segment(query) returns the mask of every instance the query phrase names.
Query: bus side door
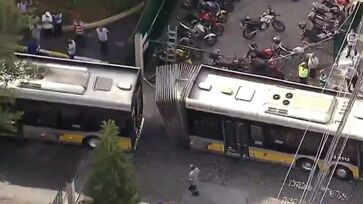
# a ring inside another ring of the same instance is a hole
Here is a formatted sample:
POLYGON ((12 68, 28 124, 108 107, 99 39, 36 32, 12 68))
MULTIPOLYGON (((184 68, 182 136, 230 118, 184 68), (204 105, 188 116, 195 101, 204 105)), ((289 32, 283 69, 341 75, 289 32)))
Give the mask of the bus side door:
POLYGON ((248 152, 247 147, 247 129, 245 125, 245 124, 238 122, 234 122, 230 120, 226 119, 228 120, 222 120, 222 127, 224 139, 225 147, 225 151, 226 155, 233 157, 240 157, 248 152))

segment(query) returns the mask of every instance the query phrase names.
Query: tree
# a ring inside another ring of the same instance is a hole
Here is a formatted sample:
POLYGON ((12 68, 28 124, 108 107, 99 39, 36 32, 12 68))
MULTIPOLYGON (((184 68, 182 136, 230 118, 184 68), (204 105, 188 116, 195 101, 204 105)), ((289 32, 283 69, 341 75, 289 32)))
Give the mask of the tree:
POLYGON ((92 167, 93 169, 89 178, 88 185, 89 192, 94 201, 94 204, 137 204, 138 200, 137 189, 134 175, 133 166, 126 154, 122 151, 118 145, 117 140, 119 129, 114 121, 110 120, 106 122, 104 121, 102 125, 101 136, 100 142, 97 147, 92 167))
MULTIPOLYGON (((24 28, 29 17, 25 15, 20 15, 15 4, 15 0, 0 0, 0 82, 1 86, 6 88, 9 82, 22 78, 23 79, 31 79, 38 75, 40 70, 30 65, 24 61, 16 61, 14 57, 14 52, 17 44, 20 39, 20 32, 22 28, 24 28)), ((21 117, 21 113, 11 111, 11 104, 15 101, 10 97, 14 95, 8 90, 0 90, 0 130, 16 132, 15 122, 21 117)))

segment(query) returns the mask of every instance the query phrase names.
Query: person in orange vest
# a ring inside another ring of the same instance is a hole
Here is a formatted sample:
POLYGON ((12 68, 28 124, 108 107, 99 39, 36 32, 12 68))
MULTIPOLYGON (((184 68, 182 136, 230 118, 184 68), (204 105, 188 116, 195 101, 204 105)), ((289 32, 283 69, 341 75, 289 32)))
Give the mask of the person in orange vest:
POLYGON ((307 84, 309 83, 307 83, 307 79, 309 76, 309 69, 306 62, 303 62, 299 64, 298 69, 298 76, 300 80, 300 83, 307 84))

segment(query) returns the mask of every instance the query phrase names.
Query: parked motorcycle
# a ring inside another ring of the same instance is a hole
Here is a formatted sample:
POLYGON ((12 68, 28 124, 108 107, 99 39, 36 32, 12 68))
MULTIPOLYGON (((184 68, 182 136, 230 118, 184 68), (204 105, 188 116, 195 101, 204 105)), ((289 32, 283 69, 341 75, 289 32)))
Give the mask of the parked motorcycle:
POLYGON ((177 29, 178 33, 180 37, 189 38, 194 38, 198 39, 203 40, 206 45, 209 46, 213 46, 217 41, 217 35, 211 32, 210 28, 207 27, 203 25, 199 22, 197 22, 191 27, 190 27, 185 23, 183 22, 181 18, 178 18, 179 22, 177 29))
POLYGON ((234 9, 234 5, 232 0, 213 0, 220 5, 221 9, 226 11, 228 12, 232 12, 234 9))
POLYGON ((200 8, 200 12, 201 14, 208 13, 214 17, 221 23, 226 23, 228 18, 228 13, 226 10, 222 9, 218 3, 211 1, 206 1, 208 2, 203 2, 202 6, 200 8))
POLYGON ((283 56, 276 54, 279 53, 272 48, 259 49, 257 44, 254 42, 249 45, 249 49, 247 53, 247 58, 251 59, 254 55, 255 56, 261 59, 266 60, 266 64, 267 64, 269 68, 276 70, 282 70, 286 64, 286 58, 282 57, 283 56))
POLYGON ((335 32, 329 32, 325 29, 320 29, 320 28, 313 25, 312 25, 308 27, 306 22, 299 22, 298 26, 301 30, 301 39, 304 43, 304 41, 307 43, 316 43, 329 37, 333 35, 334 35, 335 32))
POLYGON ((211 14, 209 13, 201 13, 201 14, 199 18, 203 25, 208 26, 210 27, 211 31, 212 32, 219 36, 223 35, 224 31, 224 27, 222 23, 218 22, 215 17, 211 16, 211 14))
POLYGON ((244 17, 246 18, 241 19, 241 22, 240 26, 243 31, 243 35, 246 39, 250 39, 254 38, 258 30, 262 31, 265 30, 269 27, 270 23, 276 31, 283 31, 286 29, 285 25, 282 21, 278 20, 277 21, 277 16, 281 16, 273 10, 272 9, 270 5, 268 5, 267 10, 263 12, 259 19, 252 19, 248 16, 244 17))
POLYGON ((245 71, 244 66, 242 64, 242 59, 240 59, 236 56, 233 57, 232 61, 228 62, 223 60, 221 56, 220 57, 216 59, 212 65, 218 67, 230 70, 242 72, 245 71))

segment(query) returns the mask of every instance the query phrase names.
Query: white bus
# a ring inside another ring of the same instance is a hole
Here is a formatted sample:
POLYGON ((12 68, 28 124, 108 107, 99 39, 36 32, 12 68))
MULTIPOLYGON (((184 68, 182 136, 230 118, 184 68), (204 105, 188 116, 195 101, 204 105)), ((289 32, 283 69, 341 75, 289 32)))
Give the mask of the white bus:
MULTIPOLYGON (((264 77, 218 69, 202 65, 192 79, 188 78, 191 84, 185 86, 185 92, 177 90, 185 95, 184 102, 184 113, 181 117, 185 124, 182 128, 186 131, 191 148, 199 150, 212 152, 239 158, 246 156, 252 159, 287 165, 293 164, 297 167, 307 170, 312 170, 314 158, 322 138, 323 133, 328 132, 331 136, 335 133, 349 99, 336 96, 336 92, 332 90, 326 90, 323 94, 321 89, 290 82, 264 77), (296 160, 293 159, 306 127, 309 126, 307 133, 296 160)), ((350 137, 343 154, 339 159, 339 164, 334 175, 342 179, 360 178, 363 174, 363 164, 360 159, 363 155, 363 101, 360 97, 355 103, 343 132, 344 137, 350 137)), ((321 158, 324 159, 328 147, 332 138, 330 136, 324 148, 321 158)), ((186 82, 186 77, 180 77, 181 84, 186 82)), ((317 163, 321 169, 322 159, 317 163)), ((175 73, 181 72, 175 69, 175 73)))
POLYGON ((21 119, 16 122, 18 128, 17 132, 7 132, 2 131, 2 135, 7 136, 17 136, 27 138, 34 138, 69 143, 82 144, 93 148, 96 146, 100 136, 99 132, 102 121, 110 119, 114 120, 119 127, 120 131, 119 144, 124 150, 131 151, 135 149, 143 127, 143 118, 142 114, 143 106, 142 87, 140 79, 140 68, 124 66, 91 62, 75 61, 64 59, 60 59, 22 54, 17 53, 16 56, 21 60, 26 60, 36 66, 44 68, 45 72, 36 79, 28 81, 24 80, 18 80, 10 83, 7 88, 13 91, 15 99, 13 110, 20 111, 23 113, 21 119))

